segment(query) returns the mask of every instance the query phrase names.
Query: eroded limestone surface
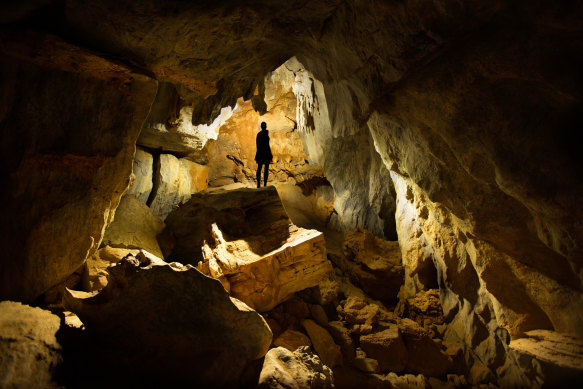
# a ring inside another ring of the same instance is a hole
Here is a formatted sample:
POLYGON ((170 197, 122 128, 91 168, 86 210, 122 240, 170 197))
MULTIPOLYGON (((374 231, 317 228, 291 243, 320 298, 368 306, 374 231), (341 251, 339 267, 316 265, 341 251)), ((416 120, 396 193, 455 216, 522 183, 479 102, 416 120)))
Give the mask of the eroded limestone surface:
POLYGON ((258 189, 243 189, 196 194, 186 203, 168 216, 165 222, 177 241, 171 256, 174 260, 194 262, 202 272, 220 280, 231 294, 261 312, 268 311, 291 296, 294 292, 318 285, 327 273, 332 271, 331 263, 327 260, 324 238, 321 232, 296 227, 289 219, 274 187, 258 189))

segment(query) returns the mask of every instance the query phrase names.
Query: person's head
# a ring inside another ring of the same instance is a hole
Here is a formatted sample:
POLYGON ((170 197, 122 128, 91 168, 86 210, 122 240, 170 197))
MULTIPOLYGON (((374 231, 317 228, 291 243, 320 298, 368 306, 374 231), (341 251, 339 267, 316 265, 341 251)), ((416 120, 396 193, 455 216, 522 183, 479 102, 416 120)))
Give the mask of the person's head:
POLYGON ((266 130, 267 124, 266 126, 266 122, 262 122, 261 125, 260 124, 262 130, 266 130))

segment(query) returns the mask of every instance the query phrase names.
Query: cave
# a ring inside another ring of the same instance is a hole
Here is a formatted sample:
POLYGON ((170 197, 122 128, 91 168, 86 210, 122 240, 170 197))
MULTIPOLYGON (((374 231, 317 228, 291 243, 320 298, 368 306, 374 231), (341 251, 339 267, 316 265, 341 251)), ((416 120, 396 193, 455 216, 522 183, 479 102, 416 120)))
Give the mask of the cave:
POLYGON ((0 97, 1 162, 0 353, 0 388, 176 387, 283 388, 463 388, 470 387, 531 388, 575 387, 583 384, 583 182, 582 134, 583 3, 574 1, 407 1, 403 0, 251 1, 10 0, 0 4, 0 97), (256 188, 255 138, 262 122, 267 123, 273 155, 267 187, 256 188))

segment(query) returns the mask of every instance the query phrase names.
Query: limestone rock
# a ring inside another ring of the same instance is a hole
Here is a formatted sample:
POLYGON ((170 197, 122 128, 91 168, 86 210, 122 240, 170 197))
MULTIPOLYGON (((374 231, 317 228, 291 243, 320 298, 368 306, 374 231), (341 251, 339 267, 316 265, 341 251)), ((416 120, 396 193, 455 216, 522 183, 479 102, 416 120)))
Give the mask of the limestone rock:
POLYGON ((7 190, 2 191, 0 204, 3 220, 0 237, 4 251, 0 268, 0 299, 16 299, 20 301, 32 301, 49 288, 62 281, 80 267, 85 259, 98 249, 104 228, 113 218, 114 211, 127 187, 137 138, 155 92, 155 80, 134 72, 117 61, 110 61, 54 36, 30 30, 11 32, 2 32, 1 41, 11 43, 3 46, 0 74, 4 110, 1 119, 3 171, 1 181, 7 190))
POLYGON ((156 237, 164 230, 165 225, 159 217, 153 214, 149 207, 132 195, 126 195, 122 199, 116 211, 115 217, 112 223, 106 229, 103 239, 103 244, 116 248, 137 249, 144 249, 163 259, 163 254, 156 237))
POLYGON ((328 325, 328 318, 325 311, 324 310, 321 305, 309 304, 309 307, 310 313, 312 317, 319 325, 324 327, 328 325))
POLYGON ((288 329, 282 333, 274 340, 273 345, 276 347, 283 347, 293 352, 298 348, 302 346, 311 346, 312 344, 309 338, 304 334, 296 330, 288 329))
POLYGON ((329 367, 323 364, 318 356, 312 353, 309 348, 304 346, 292 352, 283 347, 279 347, 272 349, 266 354, 262 370, 260 375, 258 387, 264 389, 303 388, 325 389, 334 387, 333 374, 329 367))
POLYGON ((56 334, 60 326, 60 318, 48 311, 9 301, 1 301, 0 306, 0 386, 4 388, 60 388, 53 379, 56 366, 61 360, 61 347, 56 338, 56 334))
POLYGON ((337 365, 342 365, 342 356, 340 347, 334 343, 333 339, 328 332, 313 321, 309 319, 302 321, 302 325, 308 334, 316 352, 327 366, 333 367, 337 365))
POLYGON ((397 326, 394 325, 385 330, 360 337, 360 345, 366 353, 368 357, 378 360, 378 369, 385 372, 390 371, 395 372, 399 372, 403 370, 407 364, 408 358, 408 354, 407 349, 401 337, 397 326))
POLYGON ((185 204, 170 214, 166 220, 166 224, 176 238, 176 246, 171 257, 181 261, 204 260, 199 268, 215 278, 227 279, 231 294, 261 312, 268 311, 291 296, 294 292, 316 286, 332 268, 326 257, 325 243, 321 232, 299 228, 291 223, 284 210, 276 191, 273 187, 259 189, 243 189, 196 194, 185 204))
POLYGON ((447 373, 451 366, 452 362, 436 343, 432 339, 429 333, 415 322, 409 319, 404 319, 399 324, 399 329, 406 347, 408 356, 405 371, 436 377, 443 376, 447 373))
POLYGON ((390 242, 376 237, 368 231, 359 228, 355 231, 346 235, 343 250, 349 263, 343 262, 340 267, 350 276, 350 280, 365 291, 369 295, 374 298, 390 302, 396 301, 399 290, 403 282, 403 270, 401 258, 401 253, 398 242, 390 242))
POLYGON ((136 255, 140 251, 137 249, 132 249, 114 248, 110 246, 105 246, 94 253, 91 257, 86 260, 81 280, 81 284, 84 291, 90 292, 104 288, 107 285, 109 274, 106 269, 111 265, 120 261, 124 257, 129 254, 136 255))
POLYGON ((262 357, 267 351, 272 339, 272 333, 262 317, 243 303, 229 296, 219 282, 203 275, 194 268, 176 263, 168 264, 149 254, 142 252, 136 257, 128 256, 109 268, 110 282, 100 293, 93 297, 72 291, 66 294, 64 301, 69 310, 77 314, 88 329, 96 334, 103 348, 110 350, 107 354, 110 361, 141 372, 155 371, 190 382, 221 384, 236 383, 248 362, 262 357))
POLYGON ((539 363, 541 368, 541 374, 545 384, 550 386, 557 387, 568 385, 576 385, 582 382, 583 378, 583 341, 574 337, 547 330, 532 330, 525 333, 527 337, 511 340, 509 347, 525 359, 533 359, 537 361, 532 363, 539 363))
POLYGON ((401 300, 395 310, 400 316, 409 318, 417 322, 421 325, 426 327, 429 325, 442 325, 444 319, 438 289, 432 289, 425 291, 420 291, 412 298, 401 300))
POLYGON ((158 90, 149 115, 138 138, 138 144, 153 149, 157 149, 167 152, 181 154, 193 153, 203 148, 209 139, 216 139, 219 127, 232 115, 231 107, 223 107, 216 119, 209 125, 193 125, 192 120, 193 110, 192 106, 182 104, 176 86, 168 82, 159 82, 158 90))
POLYGON ((161 154, 155 164, 153 195, 153 199, 150 206, 154 214, 160 217, 164 220, 169 213, 183 203, 189 200, 192 194, 201 191, 207 187, 208 173, 207 167, 185 159, 179 159, 170 154, 161 154))
POLYGON ((379 365, 378 361, 372 358, 362 357, 357 357, 359 358, 355 358, 352 362, 352 365, 361 371, 367 373, 375 373, 379 372, 379 365))
POLYGON ((147 204, 147 202, 153 187, 153 174, 154 160, 152 155, 140 148, 136 148, 136 152, 134 158, 132 172, 132 179, 131 179, 127 194, 133 195, 140 201, 147 204))
POLYGON ((391 388, 400 389, 425 389, 427 386, 426 380, 424 376, 420 374, 418 375, 407 374, 400 376, 392 372, 387 375, 385 379, 391 384, 391 388))
POLYGON ((336 344, 340 345, 343 358, 348 361, 350 361, 355 358, 355 347, 354 342, 350 335, 350 330, 346 328, 343 322, 339 321, 332 321, 328 323, 326 328, 333 338, 336 344))

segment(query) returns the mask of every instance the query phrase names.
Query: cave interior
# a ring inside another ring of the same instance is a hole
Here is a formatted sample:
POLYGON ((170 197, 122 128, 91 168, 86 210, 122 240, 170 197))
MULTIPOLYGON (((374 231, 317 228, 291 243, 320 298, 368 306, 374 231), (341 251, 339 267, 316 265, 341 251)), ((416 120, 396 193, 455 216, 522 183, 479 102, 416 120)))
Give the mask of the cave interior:
POLYGON ((573 387, 583 384, 583 120, 583 3, 575 1, 335 0, 182 1, 178 0, 10 0, 0 4, 0 90, 2 255, 0 259, 0 388, 176 387, 345 388, 532 388, 573 387), (272 153, 267 186, 256 188, 256 136, 263 121, 268 127, 272 153))

